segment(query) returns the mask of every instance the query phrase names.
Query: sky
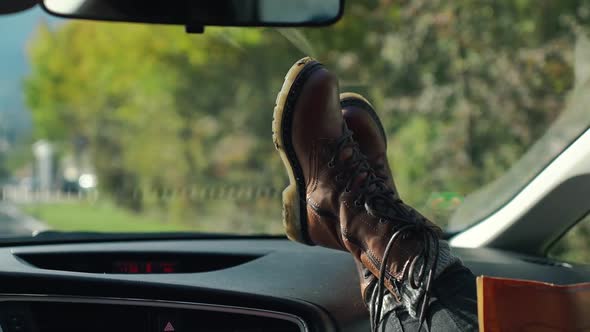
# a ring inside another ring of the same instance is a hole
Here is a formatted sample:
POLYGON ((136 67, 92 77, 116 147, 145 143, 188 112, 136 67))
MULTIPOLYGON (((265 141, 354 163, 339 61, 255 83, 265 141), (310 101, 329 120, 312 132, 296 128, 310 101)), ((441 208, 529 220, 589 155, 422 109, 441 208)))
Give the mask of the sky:
POLYGON ((22 87, 22 81, 28 70, 26 51, 27 40, 32 36, 37 25, 41 20, 54 21, 55 19, 51 18, 39 8, 34 8, 21 13, 6 15, 0 15, 0 126, 20 133, 25 132, 30 128, 30 117, 23 102, 22 87))

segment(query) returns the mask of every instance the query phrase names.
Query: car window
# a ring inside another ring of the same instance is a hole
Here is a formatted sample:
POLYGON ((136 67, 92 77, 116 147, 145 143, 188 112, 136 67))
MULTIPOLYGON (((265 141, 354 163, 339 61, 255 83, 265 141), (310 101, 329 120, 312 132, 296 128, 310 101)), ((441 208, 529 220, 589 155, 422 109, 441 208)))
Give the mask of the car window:
POLYGON ((549 257, 555 259, 563 261, 581 264, 590 264, 590 214, 589 214, 572 228, 560 239, 552 246, 548 252, 549 257))
POLYGON ((347 0, 343 19, 331 27, 292 29, 207 27, 205 34, 186 34, 182 27, 54 19, 37 9, 0 18, 0 60, 0 236, 31 235, 31 228, 65 231, 132 232, 189 232, 251 234, 282 234, 281 193, 289 181, 271 139, 272 110, 287 70, 296 60, 310 54, 339 76, 341 92, 358 92, 372 101, 387 133, 388 156, 401 197, 448 231, 459 231, 474 224, 510 199, 590 124, 590 112, 576 95, 589 95, 590 43, 587 36, 590 18, 588 1, 488 1, 397 1, 347 0))

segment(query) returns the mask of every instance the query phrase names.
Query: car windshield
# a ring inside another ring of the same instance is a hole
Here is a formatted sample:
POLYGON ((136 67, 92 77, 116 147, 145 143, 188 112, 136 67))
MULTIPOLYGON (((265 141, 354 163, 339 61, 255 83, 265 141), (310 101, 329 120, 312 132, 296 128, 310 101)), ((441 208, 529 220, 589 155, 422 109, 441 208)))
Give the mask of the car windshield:
POLYGON ((318 59, 339 77, 341 92, 359 92, 373 103, 387 133, 388 156, 401 197, 448 231, 455 232, 474 224, 504 204, 590 125, 589 101, 590 45, 587 26, 590 21, 590 3, 579 1, 358 1, 347 1, 343 19, 333 26, 322 28, 206 28, 205 34, 186 34, 183 27, 54 19, 37 8, 23 13, 0 16, 0 200, 0 237, 28 236, 45 230, 117 233, 171 232, 253 234, 282 234, 281 193, 289 181, 271 139, 272 112, 276 96, 290 65, 307 54, 318 59))

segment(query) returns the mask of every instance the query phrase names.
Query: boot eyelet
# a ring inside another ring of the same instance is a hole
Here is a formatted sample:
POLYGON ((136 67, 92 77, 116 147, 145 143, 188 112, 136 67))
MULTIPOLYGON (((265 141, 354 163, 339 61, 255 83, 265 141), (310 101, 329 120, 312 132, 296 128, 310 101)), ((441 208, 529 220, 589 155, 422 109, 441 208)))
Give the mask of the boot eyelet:
POLYGON ((339 174, 335 176, 335 180, 338 182, 340 182, 342 180, 342 176, 341 178, 340 174, 339 174))
POLYGON ((350 193, 351 191, 352 190, 348 187, 345 187, 344 192, 346 193, 350 193))
POLYGON ((380 218, 379 221, 379 223, 383 224, 387 223, 387 220, 383 218, 380 218))
POLYGON ((329 167, 327 168, 334 168, 335 167, 335 163, 332 161, 330 161, 327 166, 329 167))

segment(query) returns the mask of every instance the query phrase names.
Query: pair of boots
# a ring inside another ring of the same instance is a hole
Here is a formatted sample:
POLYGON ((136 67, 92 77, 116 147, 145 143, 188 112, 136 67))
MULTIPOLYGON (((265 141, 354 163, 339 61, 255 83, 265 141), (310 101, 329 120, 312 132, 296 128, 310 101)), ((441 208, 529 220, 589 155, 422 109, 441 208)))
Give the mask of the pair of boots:
POLYGON ((318 245, 350 252, 354 258, 360 273, 362 297, 370 305, 375 327, 380 319, 384 296, 389 292, 397 302, 403 303, 405 298, 419 303, 417 313, 423 321, 433 280, 447 264, 441 264, 439 260, 439 239, 441 232, 439 228, 399 198, 386 157, 387 140, 381 122, 370 103, 360 95, 349 93, 340 94, 336 77, 317 61, 307 57, 300 60, 291 67, 276 101, 273 123, 273 140, 287 170, 290 183, 283 193, 283 216, 287 235, 292 240, 311 245, 318 245))

